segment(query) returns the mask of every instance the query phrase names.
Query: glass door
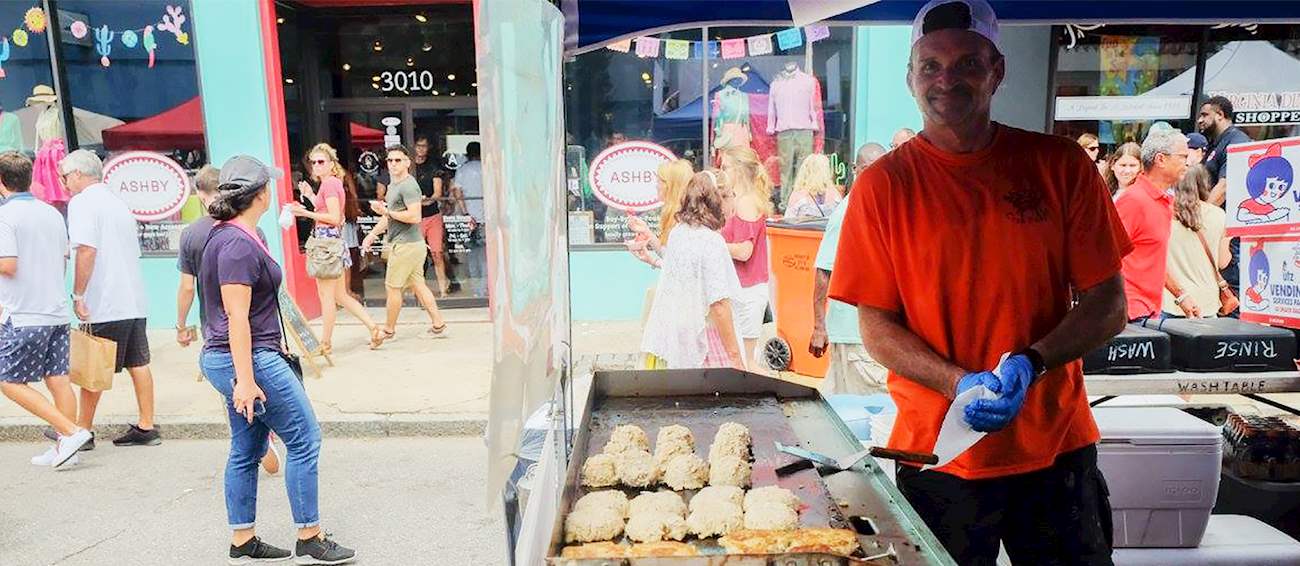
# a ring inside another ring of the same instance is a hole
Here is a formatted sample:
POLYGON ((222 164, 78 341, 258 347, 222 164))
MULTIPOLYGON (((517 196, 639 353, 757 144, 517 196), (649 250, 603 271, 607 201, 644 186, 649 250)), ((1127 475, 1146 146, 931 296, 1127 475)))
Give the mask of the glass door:
MULTIPOLYGON (((477 101, 470 96, 452 100, 409 99, 401 100, 325 100, 319 131, 326 132, 326 141, 337 149, 342 163, 355 178, 359 208, 357 242, 379 222, 369 202, 383 198, 389 179, 384 148, 401 143, 413 152, 413 172, 424 196, 421 231, 431 252, 425 266, 425 278, 443 308, 471 307, 487 305, 485 232, 482 199, 481 164, 468 164, 469 144, 478 140, 477 101)), ((355 250, 349 289, 369 307, 383 306, 385 265, 378 246, 367 255, 355 250)), ((413 293, 406 294, 404 306, 417 306, 413 293)), ((305 240, 309 226, 299 226, 300 242, 305 240)))
POLYGON ((465 98, 466 103, 457 107, 416 107, 412 111, 416 157, 417 169, 424 169, 423 178, 436 180, 421 182, 426 196, 432 194, 434 189, 423 185, 430 182, 441 186, 438 210, 442 217, 440 226, 435 222, 432 230, 442 229, 442 249, 436 251, 438 234, 427 234, 435 240, 429 244, 433 254, 441 254, 449 300, 466 301, 476 304, 486 304, 487 295, 486 262, 486 238, 481 161, 477 158, 476 144, 480 143, 477 105, 472 98, 465 98))

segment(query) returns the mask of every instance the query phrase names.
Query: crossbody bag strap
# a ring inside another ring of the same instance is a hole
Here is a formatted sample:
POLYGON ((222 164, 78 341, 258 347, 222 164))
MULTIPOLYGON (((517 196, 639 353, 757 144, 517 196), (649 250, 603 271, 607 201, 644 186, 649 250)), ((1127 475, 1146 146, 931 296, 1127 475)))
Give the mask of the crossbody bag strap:
POLYGON ((1204 236, 1201 230, 1195 231, 1203 250, 1210 264, 1212 272, 1215 273, 1216 283, 1219 288, 1222 288, 1226 283, 1221 274, 1207 241, 1204 236))

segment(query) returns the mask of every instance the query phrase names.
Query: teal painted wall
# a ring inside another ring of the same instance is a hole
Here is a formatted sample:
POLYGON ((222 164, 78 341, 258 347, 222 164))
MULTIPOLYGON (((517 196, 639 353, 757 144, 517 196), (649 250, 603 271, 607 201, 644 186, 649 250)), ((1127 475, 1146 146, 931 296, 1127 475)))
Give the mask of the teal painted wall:
POLYGON ((622 247, 596 251, 571 251, 569 256, 572 321, 640 320, 646 291, 657 281, 658 272, 636 259, 622 247))
POLYGON ((857 54, 854 80, 856 96, 854 103, 855 136, 854 147, 859 147, 866 142, 874 141, 887 147, 894 133, 900 128, 907 127, 919 131, 922 123, 921 115, 906 84, 906 74, 910 47, 911 27, 902 25, 884 25, 880 26, 861 26, 857 28, 857 54))
MULTIPOLYGON (((218 166, 231 156, 241 153, 251 154, 266 163, 273 163, 261 36, 257 0, 193 0, 192 18, 208 149, 211 162, 218 166)), ((179 280, 175 257, 145 257, 141 262, 149 300, 149 327, 170 328, 176 324, 176 296, 179 280)), ((270 248, 281 261, 280 233, 273 210, 262 218, 261 227, 267 236, 270 248)), ((189 324, 197 324, 197 304, 191 311, 189 324)))

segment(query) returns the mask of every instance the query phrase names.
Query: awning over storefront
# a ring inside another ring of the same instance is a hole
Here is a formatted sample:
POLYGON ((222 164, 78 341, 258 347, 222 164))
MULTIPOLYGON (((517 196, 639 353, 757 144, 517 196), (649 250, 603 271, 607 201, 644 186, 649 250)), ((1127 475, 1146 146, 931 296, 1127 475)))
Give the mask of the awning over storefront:
MULTIPOLYGON (((126 150, 141 150, 162 151, 203 149, 205 145, 201 97, 194 97, 180 105, 153 116, 103 130, 103 142, 106 149, 111 151, 126 150)), ((349 128, 352 143, 361 146, 381 145, 383 141, 383 131, 350 121, 349 128)))
MULTIPOLYGON (((760 25, 805 24, 791 13, 814 13, 836 8, 839 14, 823 18, 836 22, 909 23, 926 0, 697 0, 689 2, 666 2, 655 0, 561 0, 565 16, 566 50, 572 53, 584 51, 615 41, 652 33, 709 25, 760 25)), ((1110 23, 1254 23, 1300 21, 1300 2, 1268 0, 1210 0, 1188 1, 1162 0, 990 0, 1001 21, 1012 23, 1110 23)))
POLYGON ((194 97, 184 103, 155 115, 108 129, 103 131, 103 141, 106 149, 112 151, 131 149, 161 151, 202 149, 205 145, 202 112, 201 97, 194 97))

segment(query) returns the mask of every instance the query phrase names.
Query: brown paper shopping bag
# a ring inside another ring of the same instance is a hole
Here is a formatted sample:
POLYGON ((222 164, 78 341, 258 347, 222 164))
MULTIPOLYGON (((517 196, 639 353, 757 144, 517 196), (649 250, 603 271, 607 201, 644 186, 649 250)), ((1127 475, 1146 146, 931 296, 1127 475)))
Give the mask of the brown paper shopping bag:
POLYGON ((117 343, 108 339, 96 337, 79 328, 71 329, 70 374, 72 382, 85 389, 93 391, 103 391, 111 389, 115 370, 117 343))

